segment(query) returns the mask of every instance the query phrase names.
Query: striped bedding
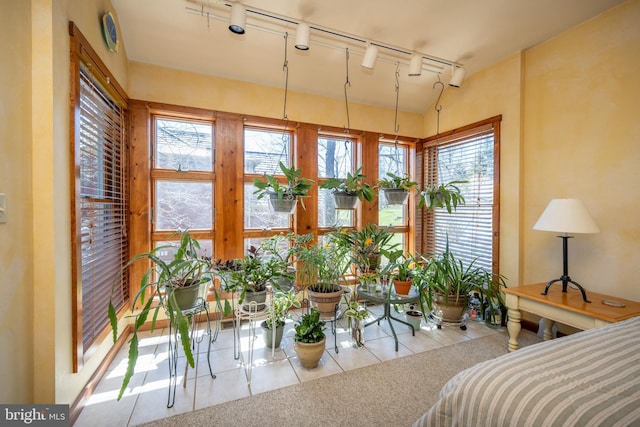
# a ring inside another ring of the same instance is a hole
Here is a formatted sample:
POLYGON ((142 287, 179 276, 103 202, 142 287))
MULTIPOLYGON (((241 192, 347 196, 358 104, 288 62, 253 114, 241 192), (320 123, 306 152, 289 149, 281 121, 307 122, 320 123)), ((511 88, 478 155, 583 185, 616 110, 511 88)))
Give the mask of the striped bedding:
POLYGON ((623 322, 608 325, 551 341, 536 344, 479 364, 456 375, 441 389, 439 401, 415 423, 413 427, 450 426, 608 426, 640 426, 640 316, 623 322))

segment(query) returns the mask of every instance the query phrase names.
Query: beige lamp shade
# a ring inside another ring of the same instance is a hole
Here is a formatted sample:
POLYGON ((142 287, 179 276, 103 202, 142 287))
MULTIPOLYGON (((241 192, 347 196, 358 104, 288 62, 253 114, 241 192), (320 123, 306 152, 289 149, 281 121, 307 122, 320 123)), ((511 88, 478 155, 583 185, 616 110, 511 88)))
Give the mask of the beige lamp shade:
POLYGON ((597 233, 600 231, 581 200, 577 199, 552 199, 549 204, 532 229, 537 230, 558 232, 563 233, 597 233))

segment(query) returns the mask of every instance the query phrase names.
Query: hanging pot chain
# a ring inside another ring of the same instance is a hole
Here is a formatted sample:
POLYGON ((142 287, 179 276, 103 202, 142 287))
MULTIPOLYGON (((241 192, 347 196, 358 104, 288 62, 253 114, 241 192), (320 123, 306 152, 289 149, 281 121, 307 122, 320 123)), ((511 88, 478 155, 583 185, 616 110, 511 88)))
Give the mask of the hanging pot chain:
POLYGON ((350 128, 350 122, 348 102, 347 88, 351 86, 351 84, 349 78, 349 50, 350 49, 346 48, 346 79, 344 85, 344 89, 345 103, 347 119, 347 125, 345 129, 346 132, 349 132, 350 128))

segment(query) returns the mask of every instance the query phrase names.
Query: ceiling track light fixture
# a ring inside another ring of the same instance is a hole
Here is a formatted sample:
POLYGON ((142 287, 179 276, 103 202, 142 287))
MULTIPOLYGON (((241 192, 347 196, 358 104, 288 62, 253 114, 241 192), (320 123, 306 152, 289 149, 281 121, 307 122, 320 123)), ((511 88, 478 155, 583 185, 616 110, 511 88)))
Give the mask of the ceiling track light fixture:
POLYGON ((246 9, 242 4, 238 3, 233 3, 231 7, 231 12, 229 24, 229 30, 236 34, 244 34, 246 26, 246 9))
POLYGON ((369 43, 366 50, 362 61, 361 66, 368 69, 373 69, 377 60, 379 50, 377 46, 369 43))
POLYGON ((452 73, 451 78, 449 82, 449 86, 452 87, 459 88, 465 76, 466 72, 466 71, 463 67, 459 66, 452 65, 452 73))
POLYGON ((422 67, 423 59, 421 55, 415 52, 413 52, 410 59, 408 76, 420 76, 422 73, 422 67))
POLYGON ((304 22, 300 22, 297 27, 295 47, 300 50, 309 50, 310 32, 310 26, 304 22))
POLYGON ((221 0, 188 0, 189 2, 199 4, 199 8, 185 7, 187 12, 199 15, 208 19, 213 18, 229 22, 229 30, 237 34, 245 34, 247 27, 284 36, 286 30, 281 31, 253 24, 247 24, 247 14, 265 20, 275 20, 285 27, 297 25, 295 47, 300 50, 308 50, 310 46, 310 34, 312 30, 328 38, 339 39, 341 43, 334 43, 317 40, 312 40, 314 44, 341 50, 345 48, 344 44, 361 47, 364 43, 367 47, 363 53, 356 51, 352 52, 363 56, 362 67, 370 69, 374 68, 377 61, 387 62, 395 65, 399 60, 403 64, 409 64, 409 76, 420 76, 424 70, 437 74, 443 74, 449 66, 452 70, 452 76, 449 86, 458 87, 464 78, 465 71, 459 63, 445 59, 382 43, 367 40, 363 38, 349 34, 340 32, 283 16, 279 16, 270 12, 251 7, 247 8, 240 3, 221 0), (225 17, 207 10, 216 7, 231 8, 231 17, 225 17))

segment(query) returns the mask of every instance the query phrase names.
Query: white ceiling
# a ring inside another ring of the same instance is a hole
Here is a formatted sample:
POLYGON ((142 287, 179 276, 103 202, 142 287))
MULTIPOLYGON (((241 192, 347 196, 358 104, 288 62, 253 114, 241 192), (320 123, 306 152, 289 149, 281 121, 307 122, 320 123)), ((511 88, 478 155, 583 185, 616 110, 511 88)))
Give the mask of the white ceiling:
MULTIPOLYGON (((432 87, 439 75, 425 70, 420 77, 408 77, 408 55, 381 48, 375 70, 366 70, 360 65, 365 49, 363 41, 346 44, 343 37, 327 37, 325 33, 311 29, 311 50, 301 51, 294 48, 296 23, 303 20, 314 26, 409 52, 413 50, 464 65, 468 76, 512 54, 537 44, 624 1, 622 0, 303 0, 246 0, 242 2, 248 10, 256 10, 291 19, 295 23, 287 24, 249 12, 247 18, 247 32, 243 35, 233 34, 227 29, 231 3, 217 0, 111 0, 120 26, 128 60, 263 84, 284 89, 284 32, 289 33, 287 53, 290 89, 344 100, 346 73, 346 48, 349 48, 349 74, 348 101, 395 108, 396 100, 396 68, 399 60, 398 107, 401 111, 422 113, 434 103, 439 92, 432 87)), ((450 67, 446 66, 440 76, 445 85, 450 77, 450 67)), ((448 88, 444 90, 464 90, 464 81, 459 89, 448 88)))

